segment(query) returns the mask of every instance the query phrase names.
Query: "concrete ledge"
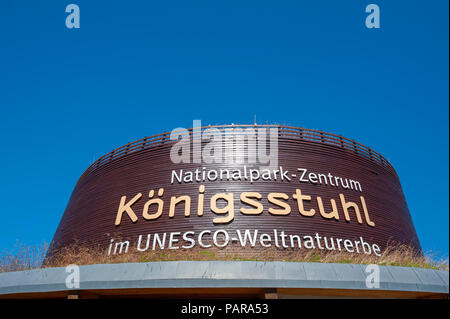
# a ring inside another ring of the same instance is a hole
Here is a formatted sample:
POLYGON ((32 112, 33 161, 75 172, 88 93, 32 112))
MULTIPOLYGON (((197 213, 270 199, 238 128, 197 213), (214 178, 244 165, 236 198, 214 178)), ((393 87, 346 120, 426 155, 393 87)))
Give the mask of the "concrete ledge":
MULTIPOLYGON (((348 290, 368 290, 429 293, 434 294, 449 294, 449 272, 427 269, 403 267, 379 266, 380 272, 380 288, 367 288, 366 281, 365 265, 353 264, 277 262, 229 261, 171 261, 167 262, 104 264, 80 266, 80 288, 75 289, 79 291, 127 289, 170 288, 274 288, 281 289, 286 288, 348 290)), ((16 272, 0 273, 0 297, 11 294, 43 293, 67 291, 75 290, 67 288, 65 283, 68 275, 64 267, 60 267, 16 272)))

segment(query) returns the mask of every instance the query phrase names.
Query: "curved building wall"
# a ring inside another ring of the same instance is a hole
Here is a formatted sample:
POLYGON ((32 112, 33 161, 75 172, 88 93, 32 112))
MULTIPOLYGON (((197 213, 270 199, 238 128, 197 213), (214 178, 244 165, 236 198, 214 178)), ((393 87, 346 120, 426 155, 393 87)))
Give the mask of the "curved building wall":
MULTIPOLYGON (((270 243, 265 236, 263 243, 283 247, 281 239, 274 241, 283 231, 286 236, 299 235, 302 241, 299 248, 296 240, 287 241, 286 245, 305 250, 308 245, 306 236, 315 236, 354 241, 363 241, 371 245, 376 244, 382 251, 389 242, 398 242, 410 245, 420 250, 420 245, 397 174, 390 164, 378 153, 354 141, 332 134, 299 128, 271 126, 278 129, 278 165, 265 176, 251 182, 243 177, 239 180, 190 181, 185 173, 199 171, 199 176, 212 170, 247 174, 260 165, 225 163, 173 163, 169 155, 176 142, 170 140, 170 134, 166 133, 133 142, 101 157, 81 177, 77 183, 52 241, 49 253, 76 240, 98 243, 108 249, 112 238, 127 239, 135 247, 140 234, 145 240, 148 235, 179 232, 172 246, 179 247, 190 244, 181 237, 187 232, 194 232, 187 236, 194 238, 198 247, 197 236, 203 231, 208 230, 203 237, 204 243, 213 244, 212 237, 216 230, 225 230, 229 235, 229 246, 224 249, 240 249, 238 231, 242 235, 246 231, 270 235, 270 243), (188 195, 191 199, 189 216, 185 216, 185 202, 174 204, 173 217, 169 216, 171 198, 188 195), (232 206, 228 196, 232 196, 233 213, 219 213, 221 208, 232 206), (162 211, 158 211, 159 205, 148 200, 156 198, 162 199, 162 211), (127 203, 137 219, 133 221, 127 210, 127 203), (216 205, 215 212, 211 210, 211 198, 216 196, 213 200, 216 205), (203 210, 199 217, 199 201, 203 202, 203 210), (359 211, 360 218, 350 202, 354 203, 359 211), (162 196, 158 196, 159 189, 164 189, 162 196), (324 205, 321 213, 319 200, 324 205), (204 184, 204 191, 198 190, 204 184), (348 205, 346 215, 344 205, 348 205), (299 191, 302 199, 298 201, 299 191), (183 181, 177 180, 182 175, 183 181)), ((254 247, 247 243, 246 248, 263 250, 259 236, 254 247)), ((222 126, 218 130, 236 129, 236 126, 222 126)), ((235 152, 243 151, 236 142, 233 147, 235 152)), ((220 243, 225 243, 224 233, 219 233, 220 243)), ((319 248, 317 242, 314 237, 315 248, 319 248)), ((166 237, 165 249, 169 246, 166 237)), ((202 148, 208 142, 203 141, 202 148)))

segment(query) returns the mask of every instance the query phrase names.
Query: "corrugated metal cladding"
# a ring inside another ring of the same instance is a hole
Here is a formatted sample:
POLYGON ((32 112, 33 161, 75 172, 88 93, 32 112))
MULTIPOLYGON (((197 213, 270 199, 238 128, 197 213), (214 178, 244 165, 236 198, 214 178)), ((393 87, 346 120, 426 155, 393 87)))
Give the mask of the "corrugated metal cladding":
MULTIPOLYGON (((170 159, 170 151, 174 142, 170 141, 168 133, 146 138, 126 145, 102 157, 85 171, 76 185, 53 239, 49 253, 60 247, 71 243, 76 240, 100 243, 107 248, 110 236, 135 240, 140 234, 196 231, 224 229, 231 232, 257 229, 261 233, 273 233, 274 228, 288 234, 311 235, 318 233, 322 236, 353 239, 363 237, 365 241, 378 244, 382 249, 391 241, 409 244, 420 250, 420 245, 397 174, 390 164, 378 153, 354 141, 332 134, 300 128, 273 126, 278 128, 279 166, 298 176, 290 181, 226 181, 213 181, 171 184, 172 171, 203 169, 236 169, 244 166, 221 164, 173 164, 170 159), (362 192, 324 184, 300 183, 297 168, 306 168, 309 172, 329 174, 358 181, 361 185, 362 192), (234 193, 235 216, 233 220, 225 224, 213 224, 213 218, 222 217, 209 210, 210 197, 218 193, 234 193), (360 195, 364 197, 371 220, 376 224, 372 227, 366 223, 362 212, 363 223, 358 223, 354 212, 350 211, 351 221, 345 221, 338 194, 344 194, 345 200, 360 203, 360 195), (154 220, 145 220, 141 214, 151 190, 155 190, 155 198, 159 188, 164 188, 163 200, 164 204, 162 216, 154 220), (244 215, 239 211, 241 207, 252 208, 240 202, 241 192, 259 192, 262 196, 263 212, 259 215, 244 215), (268 202, 267 195, 272 192, 289 194, 288 202, 292 209, 290 214, 285 216, 274 216, 268 212, 268 207, 279 208, 268 202), (115 226, 115 221, 121 197, 125 195, 128 201, 140 192, 143 196, 131 207, 139 219, 134 224, 125 212, 119 225, 115 226), (177 206, 174 218, 169 218, 170 197, 183 195, 191 195, 191 215, 185 218, 183 205, 177 206), (313 199, 305 202, 305 209, 316 208, 315 216, 307 217, 300 214, 292 195, 296 193, 296 188, 313 199), (326 213, 332 210, 331 199, 336 199, 340 220, 327 219, 318 214, 316 196, 322 197, 326 213), (197 216, 199 185, 205 185, 204 216, 197 216)), ((224 126, 217 129, 236 128, 235 126, 224 126)), ((233 245, 231 249, 240 249, 233 245)))

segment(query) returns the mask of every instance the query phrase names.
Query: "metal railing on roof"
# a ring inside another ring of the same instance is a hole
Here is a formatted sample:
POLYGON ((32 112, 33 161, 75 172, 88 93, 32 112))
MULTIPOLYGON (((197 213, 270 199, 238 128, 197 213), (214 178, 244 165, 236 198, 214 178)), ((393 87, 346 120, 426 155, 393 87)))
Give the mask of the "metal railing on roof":
MULTIPOLYGON (((304 141, 320 143, 334 146, 353 153, 370 160, 382 166, 392 172, 396 175, 394 168, 382 155, 368 147, 353 140, 334 134, 316 130, 297 127, 274 125, 217 125, 213 126, 207 126, 199 128, 193 128, 187 129, 187 131, 192 137, 207 129, 235 129, 236 134, 239 134, 239 129, 254 128, 278 128, 278 138, 302 140, 304 141)), ((85 173, 96 169, 114 160, 128 155, 137 151, 156 147, 168 143, 175 143, 176 141, 170 140, 171 132, 165 132, 160 134, 146 137, 122 146, 102 156, 98 159, 87 169, 85 173)))

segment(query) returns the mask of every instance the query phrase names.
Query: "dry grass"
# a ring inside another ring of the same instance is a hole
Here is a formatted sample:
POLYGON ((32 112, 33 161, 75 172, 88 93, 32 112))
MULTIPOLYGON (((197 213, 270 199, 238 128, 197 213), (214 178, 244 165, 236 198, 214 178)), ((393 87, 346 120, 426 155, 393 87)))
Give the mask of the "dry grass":
POLYGON ((0 272, 5 272, 25 270, 40 268, 42 265, 48 248, 48 244, 44 243, 37 245, 31 246, 18 242, 16 243, 11 251, 4 250, 0 255, 0 272))
POLYGON ((187 260, 209 261, 213 260, 234 261, 278 261, 301 262, 341 263, 372 264, 427 268, 432 269, 449 270, 448 260, 438 260, 430 254, 423 255, 418 253, 409 246, 391 244, 380 256, 351 253, 339 251, 327 252, 319 250, 279 249, 273 247, 268 249, 261 250, 255 249, 246 249, 236 246, 226 250, 214 248, 205 249, 195 248, 191 249, 161 250, 142 252, 131 249, 126 253, 108 256, 107 251, 98 246, 75 244, 65 247, 43 262, 48 245, 28 247, 22 244, 15 253, 8 253, 0 256, 0 272, 24 270, 37 268, 58 267, 74 264, 83 265, 140 262, 187 260))

